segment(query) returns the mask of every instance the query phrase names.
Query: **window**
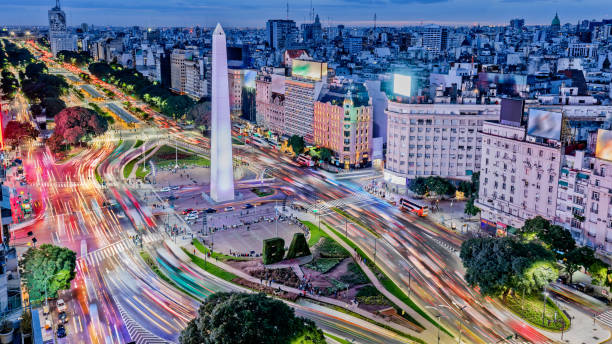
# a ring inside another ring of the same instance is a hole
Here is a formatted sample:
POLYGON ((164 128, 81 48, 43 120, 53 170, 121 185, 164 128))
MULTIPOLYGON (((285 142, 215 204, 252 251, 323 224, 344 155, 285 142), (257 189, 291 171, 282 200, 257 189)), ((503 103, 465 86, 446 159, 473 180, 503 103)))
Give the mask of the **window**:
POLYGON ((599 193, 597 192, 593 192, 592 195, 592 199, 595 201, 599 201, 599 193))

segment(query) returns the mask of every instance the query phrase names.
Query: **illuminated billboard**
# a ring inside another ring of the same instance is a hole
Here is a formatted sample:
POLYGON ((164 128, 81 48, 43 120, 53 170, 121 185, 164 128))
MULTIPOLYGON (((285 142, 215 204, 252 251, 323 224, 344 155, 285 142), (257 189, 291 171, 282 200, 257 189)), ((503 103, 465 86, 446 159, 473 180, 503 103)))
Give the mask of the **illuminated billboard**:
POLYGON ((536 109, 529 109, 529 116, 527 132, 528 135, 547 139, 560 140, 561 129, 562 125, 562 113, 536 109))
POLYGON ((597 158, 609 161, 612 161, 612 131, 608 130, 598 129, 597 140, 595 154, 597 158))
POLYGON ((410 76, 399 74, 393 74, 393 94, 409 97, 411 96, 412 80, 410 76))
POLYGON ((255 80, 257 75, 257 71, 253 70, 244 70, 243 85, 243 87, 248 88, 255 88, 255 80))
POLYGON ((302 78, 308 79, 316 81, 321 81, 322 79, 327 77, 327 63, 300 60, 294 59, 292 62, 292 76, 302 78))

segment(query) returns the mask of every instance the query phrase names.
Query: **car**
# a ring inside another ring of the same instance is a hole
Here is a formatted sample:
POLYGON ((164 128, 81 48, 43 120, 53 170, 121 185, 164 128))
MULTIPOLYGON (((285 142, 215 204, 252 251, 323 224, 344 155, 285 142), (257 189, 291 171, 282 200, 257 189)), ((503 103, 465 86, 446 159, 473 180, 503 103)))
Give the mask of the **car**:
POLYGON ((172 195, 168 197, 167 198, 168 201, 176 200, 179 198, 173 195, 172 195))
POLYGON ((173 190, 179 190, 180 188, 180 186, 171 186, 170 189, 173 190))
POLYGON ((250 209, 254 207, 252 204, 248 203, 244 205, 243 208, 246 209, 250 209))
POLYGON ((226 207, 224 209, 225 212, 233 211, 234 209, 234 207, 230 206, 226 207))
POLYGON ((160 188, 160 192, 169 192, 171 190, 170 187, 165 187, 161 189, 160 188))
POLYGON ((216 213, 217 211, 217 210, 213 208, 209 208, 205 210, 205 212, 210 214, 211 213, 216 213))
POLYGON ((68 322, 67 316, 66 312, 60 312, 58 315, 58 316, 60 323, 64 323, 68 322))
POLYGON ((65 312, 67 308, 67 307, 63 299, 62 300, 61 298, 57 300, 56 305, 57 308, 59 312, 65 312))
POLYGON ((62 338, 66 337, 66 331, 64 325, 60 324, 57 327, 57 331, 56 333, 58 338, 62 338))
POLYGON ((183 216, 184 215, 186 215, 192 212, 194 210, 191 208, 189 208, 182 211, 183 216))
POLYGON ((185 220, 187 221, 189 220, 193 220, 197 219, 197 215, 192 214, 188 214, 190 215, 185 216, 185 220))

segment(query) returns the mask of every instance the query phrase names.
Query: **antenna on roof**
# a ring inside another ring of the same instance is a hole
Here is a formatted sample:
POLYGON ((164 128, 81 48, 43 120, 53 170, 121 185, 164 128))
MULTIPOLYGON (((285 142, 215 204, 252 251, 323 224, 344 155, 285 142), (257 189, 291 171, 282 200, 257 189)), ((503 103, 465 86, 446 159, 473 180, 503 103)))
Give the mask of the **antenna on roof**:
POLYGON ((375 12, 374 14, 374 29, 376 29, 377 21, 377 16, 375 12))
POLYGON ((56 7, 59 8, 60 8, 60 1, 58 0, 56 0, 56 7))
POLYGON ((289 4, 288 0, 287 0, 286 5, 286 19, 289 20, 289 4))

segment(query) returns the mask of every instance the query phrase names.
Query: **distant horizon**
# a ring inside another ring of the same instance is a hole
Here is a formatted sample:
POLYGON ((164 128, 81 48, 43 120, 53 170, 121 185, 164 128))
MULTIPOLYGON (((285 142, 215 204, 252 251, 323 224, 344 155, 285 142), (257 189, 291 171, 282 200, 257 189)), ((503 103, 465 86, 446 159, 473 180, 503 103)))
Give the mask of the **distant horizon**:
MULTIPOLYGON (((377 26, 396 27, 435 24, 446 26, 506 26, 512 18, 525 19, 525 26, 549 25, 557 11, 562 24, 569 23, 574 25, 583 20, 599 20, 612 17, 612 8, 607 0, 574 1, 570 0, 415 0, 317 0, 312 2, 315 14, 319 14, 322 27, 342 25, 353 27, 374 27, 374 13, 377 17, 377 26), (598 19, 593 19, 593 14, 597 14, 598 19)), ((243 0, 226 0, 222 2, 198 5, 178 0, 134 0, 130 1, 108 0, 92 0, 86 1, 67 0, 61 2, 61 7, 66 13, 68 26, 75 27, 84 23, 105 27, 128 27, 132 26, 149 27, 213 27, 218 22, 229 28, 264 28, 268 19, 287 19, 286 0, 260 0, 256 6, 243 0)), ((48 26, 47 12, 56 5, 54 0, 27 0, 21 3, 5 3, 0 18, 0 26, 48 26)), ((312 11, 307 1, 297 2, 293 0, 289 3, 289 18, 298 24, 310 22, 312 11)))

